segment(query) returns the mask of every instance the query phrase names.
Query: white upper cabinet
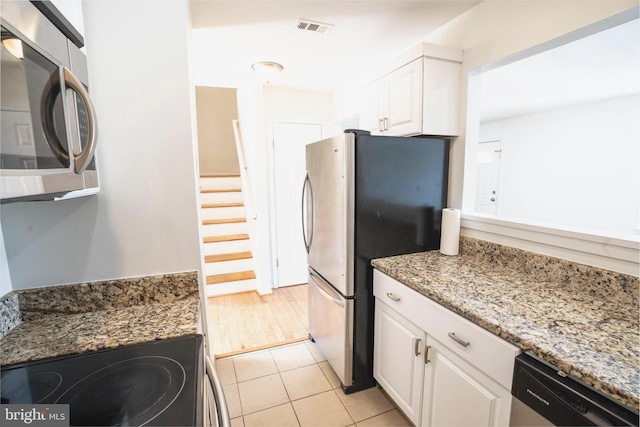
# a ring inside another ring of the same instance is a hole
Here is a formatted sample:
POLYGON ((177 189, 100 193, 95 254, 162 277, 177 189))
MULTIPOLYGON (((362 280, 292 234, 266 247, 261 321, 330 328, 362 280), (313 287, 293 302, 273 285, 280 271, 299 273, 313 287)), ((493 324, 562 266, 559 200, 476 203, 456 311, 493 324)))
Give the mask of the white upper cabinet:
POLYGON ((423 68, 424 58, 420 58, 394 71, 385 77, 385 97, 383 101, 383 106, 386 110, 383 121, 385 133, 389 135, 410 135, 422 133, 422 110, 423 98, 422 94, 423 82, 423 68))
POLYGON ((404 136, 424 134, 428 135, 455 136, 458 132, 459 92, 461 51, 437 46, 434 53, 433 46, 424 44, 424 49, 407 53, 417 57, 362 88, 360 99, 360 127, 377 135, 404 136), (424 56, 429 54, 437 54, 443 57, 424 56))

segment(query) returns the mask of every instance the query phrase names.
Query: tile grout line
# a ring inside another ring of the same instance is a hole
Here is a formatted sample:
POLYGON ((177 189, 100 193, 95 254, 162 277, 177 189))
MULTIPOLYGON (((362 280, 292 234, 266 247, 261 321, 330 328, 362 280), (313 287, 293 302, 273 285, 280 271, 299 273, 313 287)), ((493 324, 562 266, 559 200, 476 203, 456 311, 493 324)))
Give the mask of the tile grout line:
MULTIPOLYGON (((334 387, 327 373, 319 366, 327 360, 318 361, 313 352, 306 343, 294 343, 281 346, 277 346, 262 350, 267 351, 275 366, 277 373, 286 395, 287 401, 279 404, 260 409, 260 410, 245 414, 240 393, 239 384, 250 381, 275 375, 275 373, 260 376, 242 381, 238 381, 238 375, 235 360, 246 355, 230 356, 235 381, 235 385, 238 391, 238 399, 240 403, 240 409, 241 415, 234 418, 242 418, 242 422, 245 423, 245 417, 256 414, 260 412, 272 409, 289 404, 295 415, 298 426, 303 426, 293 403, 299 401, 326 393, 332 391, 351 421, 349 426, 353 426, 371 419, 391 412, 398 409, 396 405, 392 405, 390 409, 363 419, 357 423, 336 390, 341 388, 341 382, 338 387, 334 387), (323 377, 330 386, 329 390, 319 392, 295 399, 292 399, 283 377, 283 373, 312 366, 315 365, 322 373, 323 377), (293 347, 296 346, 301 346, 307 350, 311 356, 314 362, 309 364, 283 370, 277 363, 272 350, 287 347, 293 347)), ((399 411, 401 418, 406 419, 406 416, 399 411)), ((387 400, 387 394, 383 392, 387 400)))

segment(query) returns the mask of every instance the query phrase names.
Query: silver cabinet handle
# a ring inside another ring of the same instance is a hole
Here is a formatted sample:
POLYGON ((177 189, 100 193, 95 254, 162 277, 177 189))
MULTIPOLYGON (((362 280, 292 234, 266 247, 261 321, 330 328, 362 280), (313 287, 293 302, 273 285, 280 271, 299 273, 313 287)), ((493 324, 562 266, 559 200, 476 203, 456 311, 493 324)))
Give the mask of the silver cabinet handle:
POLYGON ((384 117, 386 118, 383 118, 384 129, 382 130, 387 131, 388 129, 388 118, 384 117))
POLYGON ((400 298, 395 296, 391 293, 390 292, 386 294, 388 298, 389 298, 395 302, 399 302, 400 300, 400 298))
POLYGON ((384 119, 379 119, 379 130, 380 132, 384 131, 383 120, 384 119))
POLYGON ((470 345, 470 342, 465 341, 455 335, 455 333, 449 331, 448 336, 456 342, 464 347, 466 347, 470 345))
POLYGON ((416 338, 415 340, 414 347, 414 352, 415 356, 419 356, 421 354, 420 349, 421 340, 420 338, 416 338))
POLYGON ((425 349, 424 360, 424 364, 428 364, 430 362, 429 357, 429 351, 431 347, 432 346, 426 346, 425 349))

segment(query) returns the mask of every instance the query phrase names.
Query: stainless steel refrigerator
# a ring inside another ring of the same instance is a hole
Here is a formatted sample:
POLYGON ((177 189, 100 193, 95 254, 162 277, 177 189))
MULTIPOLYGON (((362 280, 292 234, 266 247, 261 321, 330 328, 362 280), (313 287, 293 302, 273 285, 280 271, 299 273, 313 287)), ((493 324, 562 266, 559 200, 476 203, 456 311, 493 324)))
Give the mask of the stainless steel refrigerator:
POLYGON ((425 137, 400 137, 372 136, 367 131, 347 130, 344 134, 306 145, 306 173, 302 194, 303 234, 308 255, 309 275, 309 320, 310 338, 315 341, 340 379, 346 394, 376 385, 373 375, 373 324, 374 308, 372 259, 382 257, 430 250, 439 248, 442 210, 446 205, 449 147, 449 139, 425 137))

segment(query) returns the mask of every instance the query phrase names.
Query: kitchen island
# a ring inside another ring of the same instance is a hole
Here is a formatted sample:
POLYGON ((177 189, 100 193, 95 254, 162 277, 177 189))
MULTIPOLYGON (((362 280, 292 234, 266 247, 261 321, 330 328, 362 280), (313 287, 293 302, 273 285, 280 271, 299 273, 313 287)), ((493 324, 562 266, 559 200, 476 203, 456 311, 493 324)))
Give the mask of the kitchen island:
POLYGON ((446 256, 434 251, 377 259, 372 261, 372 266, 421 294, 520 348, 541 358, 623 404, 638 411, 640 380, 640 349, 638 300, 640 285, 639 278, 566 261, 470 238, 462 237, 460 256, 446 256))
POLYGON ((0 341, 0 364, 3 366, 136 344, 200 333, 200 321, 198 281, 196 272, 182 273, 42 288, 14 291, 0 300, 0 312, 5 335, 0 341))

